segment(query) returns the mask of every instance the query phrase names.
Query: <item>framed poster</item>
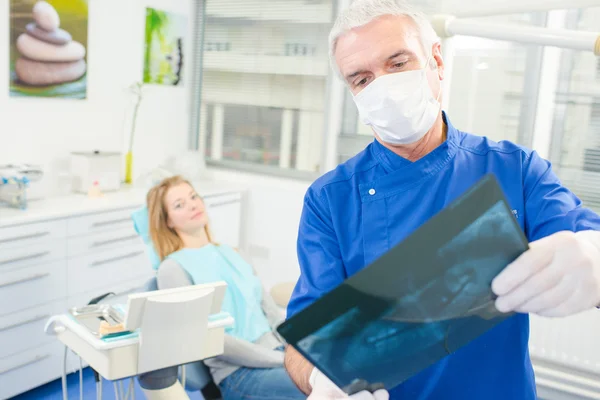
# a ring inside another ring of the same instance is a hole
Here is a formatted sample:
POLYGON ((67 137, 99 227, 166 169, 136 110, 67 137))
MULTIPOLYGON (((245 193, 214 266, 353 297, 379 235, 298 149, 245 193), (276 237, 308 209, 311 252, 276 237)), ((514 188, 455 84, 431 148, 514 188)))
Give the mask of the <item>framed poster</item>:
POLYGON ((88 0, 50 0, 46 1, 24 0, 10 0, 10 97, 39 97, 85 99, 87 95, 87 64, 86 60, 88 35, 88 0))
POLYGON ((184 44, 184 40, 187 30, 187 17, 150 8, 146 8, 145 42, 143 81, 146 84, 153 84, 177 86, 183 86, 184 44))

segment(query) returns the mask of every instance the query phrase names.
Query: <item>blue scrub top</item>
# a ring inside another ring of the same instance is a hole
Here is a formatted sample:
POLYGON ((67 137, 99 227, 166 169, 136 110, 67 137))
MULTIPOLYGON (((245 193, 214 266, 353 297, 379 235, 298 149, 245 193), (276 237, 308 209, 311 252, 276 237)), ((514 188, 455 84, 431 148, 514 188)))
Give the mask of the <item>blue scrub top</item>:
MULTIPOLYGON (((295 314, 381 256, 459 196, 486 174, 495 174, 521 227, 531 242, 559 231, 600 230, 600 216, 583 207, 579 199, 559 182, 550 165, 535 152, 508 142, 497 143, 485 138, 465 133, 454 128, 444 113, 444 120, 447 126, 447 140, 430 154, 415 162, 410 162, 387 149, 376 140, 355 157, 318 179, 307 191, 300 223, 297 247, 301 273, 288 308, 288 316, 295 314)), ((536 399, 534 375, 528 351, 529 317, 518 313, 474 341, 390 391, 391 399, 431 400, 446 399, 475 400, 536 399)))

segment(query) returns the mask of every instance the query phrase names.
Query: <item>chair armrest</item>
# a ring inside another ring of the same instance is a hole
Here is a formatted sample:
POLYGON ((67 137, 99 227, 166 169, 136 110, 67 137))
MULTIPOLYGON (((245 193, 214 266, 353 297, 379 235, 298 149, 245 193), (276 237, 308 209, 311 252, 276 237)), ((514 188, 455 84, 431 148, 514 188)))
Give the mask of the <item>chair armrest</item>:
POLYGON ((295 282, 284 282, 274 285, 271 290, 270 293, 272 297, 275 302, 279 307, 286 308, 290 300, 293 291, 295 286, 295 282))

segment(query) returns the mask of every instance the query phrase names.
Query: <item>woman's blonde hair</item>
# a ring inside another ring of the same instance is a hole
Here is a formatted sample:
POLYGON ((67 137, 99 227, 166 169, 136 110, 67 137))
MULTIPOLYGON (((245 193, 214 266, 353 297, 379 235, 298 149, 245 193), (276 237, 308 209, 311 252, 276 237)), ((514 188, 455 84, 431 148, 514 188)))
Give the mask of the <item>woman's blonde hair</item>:
MULTIPOLYGON (((147 197, 147 203, 149 218, 149 226, 150 236, 156 251, 161 261, 169 255, 184 248, 184 243, 175 230, 168 226, 168 214, 165 203, 165 198, 169 189, 180 184, 187 184, 193 188, 189 182, 180 176, 173 176, 163 180, 149 191, 147 197)), ((205 229, 209 242, 213 242, 210 228, 207 222, 205 229)))

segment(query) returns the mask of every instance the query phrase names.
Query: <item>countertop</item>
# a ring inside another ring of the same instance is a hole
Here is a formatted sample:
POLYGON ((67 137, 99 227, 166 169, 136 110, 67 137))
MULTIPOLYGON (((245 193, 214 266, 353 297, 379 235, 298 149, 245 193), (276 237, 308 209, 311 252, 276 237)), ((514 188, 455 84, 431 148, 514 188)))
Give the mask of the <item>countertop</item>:
MULTIPOLYGON (((148 188, 131 186, 131 187, 124 186, 118 191, 105 193, 101 198, 90 198, 84 194, 73 194, 65 196, 30 201, 26 210, 13 209, 0 204, 0 227, 5 227, 74 216, 140 206, 144 205, 148 188)), ((207 198, 228 193, 244 191, 244 187, 240 185, 213 181, 199 181, 192 184, 203 198, 207 198)))

